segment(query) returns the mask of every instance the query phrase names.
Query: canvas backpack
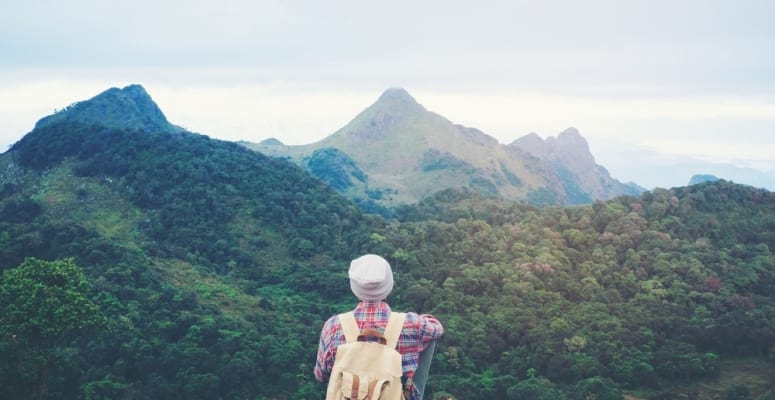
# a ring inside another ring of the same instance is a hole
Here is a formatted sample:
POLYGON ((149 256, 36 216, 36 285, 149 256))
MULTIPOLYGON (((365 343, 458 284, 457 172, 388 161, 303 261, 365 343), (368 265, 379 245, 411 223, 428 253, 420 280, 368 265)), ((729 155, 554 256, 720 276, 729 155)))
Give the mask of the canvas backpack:
POLYGON ((366 329, 360 332, 353 312, 339 314, 338 318, 345 335, 346 342, 338 346, 327 390, 326 400, 401 400, 403 393, 401 377, 402 373, 402 361, 401 354, 395 349, 405 320, 406 313, 391 312, 388 323, 383 334, 374 329, 366 329), (376 341, 365 341, 369 338, 376 338, 376 341))

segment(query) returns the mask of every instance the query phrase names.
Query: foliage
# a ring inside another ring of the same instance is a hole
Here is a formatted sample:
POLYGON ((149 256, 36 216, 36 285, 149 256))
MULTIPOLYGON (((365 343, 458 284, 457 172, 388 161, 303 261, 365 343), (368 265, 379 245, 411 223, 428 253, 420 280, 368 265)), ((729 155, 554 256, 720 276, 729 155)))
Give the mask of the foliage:
POLYGON ((444 152, 434 149, 424 151, 420 163, 420 167, 423 171, 427 172, 439 170, 462 170, 470 173, 476 170, 474 167, 461 159, 448 152, 444 152))
POLYGON ((560 388, 545 378, 536 377, 532 377, 509 388, 506 399, 523 400, 562 400, 566 398, 566 396, 560 388))
POLYGON ((365 183, 368 177, 361 171, 353 160, 345 153, 335 148, 322 148, 314 151, 312 155, 304 163, 310 173, 338 191, 343 191, 352 185, 351 176, 360 181, 365 183))
POLYGON ((3 312, 0 316, 0 343, 4 356, 0 366, 0 382, 8 394, 13 393, 18 398, 45 398, 48 374, 53 362, 54 347, 56 340, 75 331, 104 324, 104 318, 97 304, 88 297, 91 287, 82 270, 70 259, 49 262, 30 258, 17 267, 4 270, 0 279, 0 302, 3 306, 3 312))
POLYGON ((29 222, 39 215, 41 211, 40 205, 30 198, 21 198, 5 204, 0 211, 0 219, 11 222, 20 223, 29 222))
POLYGON ((583 188, 579 185, 580 180, 570 169, 558 164, 554 166, 556 171, 565 192, 568 198, 569 204, 574 205, 588 204, 594 202, 594 200, 590 194, 585 192, 583 188))
POLYGON ((723 399, 726 400, 750 400, 750 393, 748 389, 744 386, 735 386, 726 390, 723 399))
POLYGON ((581 381, 576 384, 573 390, 571 398, 579 400, 593 399, 602 400, 623 400, 624 398, 621 392, 614 383, 609 380, 603 379, 599 377, 592 377, 581 381))
POLYGON ((36 169, 50 168, 70 156, 79 160, 73 169, 77 175, 87 177, 112 177, 135 205, 150 212, 151 217, 140 228, 152 239, 159 242, 151 251, 160 255, 182 258, 192 257, 222 270, 231 261, 244 269, 250 261, 244 250, 235 246, 223 247, 240 241, 231 231, 236 218, 250 218, 258 224, 269 226, 289 238, 304 238, 312 244, 310 251, 330 253, 347 247, 341 244, 359 231, 346 228, 361 218, 352 205, 293 165, 262 156, 232 143, 216 141, 198 134, 112 130, 99 127, 74 124, 59 124, 36 130, 12 147, 12 151, 17 151, 20 163, 36 169), (248 216, 238 215, 239 208, 247 211, 248 216))
POLYGON ((14 341, 20 341, 38 345, 48 342, 73 329, 100 324, 102 320, 97 305, 89 300, 87 296, 90 286, 81 269, 75 263, 73 259, 49 262, 30 258, 16 268, 8 269, 4 271, 0 280, 0 302, 5 306, 0 322, 0 331, 4 337, 12 337, 14 341))
POLYGON ((529 191, 527 196, 528 202, 537 206, 544 206, 556 204, 558 203, 557 194, 553 192, 547 188, 542 188, 530 191, 529 191))
MULTIPOLYGON (((495 376, 520 376, 532 368, 572 397, 597 387, 619 398, 618 387, 660 387, 669 383, 713 379, 719 375, 721 357, 768 354, 774 334, 772 297, 775 275, 772 215, 775 210, 775 194, 722 181, 711 184, 648 192, 639 197, 625 197, 584 207, 538 209, 449 191, 396 213, 408 222, 388 225, 379 246, 383 254, 401 254, 402 280, 428 282, 423 293, 409 285, 400 298, 411 306, 432 310, 449 328, 435 378, 443 381, 446 389, 466 390, 452 384, 467 372, 495 367, 495 376)), ((505 386, 506 393, 517 388, 505 386)))
MULTIPOLYGON (((0 266, 17 265, 29 257, 48 260, 75 260, 98 291, 93 300, 105 314, 109 329, 57 335, 51 347, 59 362, 48 370, 48 398, 291 398, 319 398, 324 387, 313 382, 312 371, 320 326, 328 316, 354 306, 346 285, 346 265, 354 256, 367 252, 385 255, 392 264, 397 284, 390 299, 392 308, 434 313, 444 324, 447 332, 439 344, 428 389, 430 396, 466 398, 621 398, 622 390, 669 387, 673 384, 717 379, 724 358, 772 354, 775 337, 775 194, 722 181, 646 193, 578 207, 537 207, 485 197, 470 190, 446 190, 415 205, 393 210, 393 221, 364 213, 317 180, 287 162, 266 157, 231 144, 187 133, 113 129, 65 122, 38 128, 1 157, 18 161, 29 173, 22 178, 4 177, 0 207, 0 266)), ((750 387, 751 398, 768 388, 750 387)), ((20 378, 11 383, 10 390, 26 382, 20 378)), ((547 193, 535 192, 536 200, 546 200, 547 193)), ((34 368, 22 373, 36 377, 34 368)))

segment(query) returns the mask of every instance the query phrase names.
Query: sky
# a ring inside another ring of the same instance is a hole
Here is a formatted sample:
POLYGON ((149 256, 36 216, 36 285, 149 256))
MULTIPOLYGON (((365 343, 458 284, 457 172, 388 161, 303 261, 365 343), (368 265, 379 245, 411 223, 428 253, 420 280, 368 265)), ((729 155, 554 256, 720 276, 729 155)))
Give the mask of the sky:
MULTIPOLYGON (((72 103, 92 97, 109 88, 141 83, 173 124, 219 139, 257 141, 275 137, 287 145, 316 142, 340 129, 390 87, 403 87, 426 108, 462 125, 477 128, 506 144, 533 131, 545 139, 573 126, 587 139, 595 159, 618 180, 635 182, 646 188, 686 185, 692 172, 729 174, 721 177, 739 181, 766 173, 775 183, 775 72, 775 2, 768 0, 718 0, 458 1, 345 1, 255 0, 221 1, 135 0, 131 2, 30 0, 4 3, 0 17, 0 151, 4 151, 32 129, 37 120, 72 103)), ((768 186, 760 180, 749 184, 768 186)))

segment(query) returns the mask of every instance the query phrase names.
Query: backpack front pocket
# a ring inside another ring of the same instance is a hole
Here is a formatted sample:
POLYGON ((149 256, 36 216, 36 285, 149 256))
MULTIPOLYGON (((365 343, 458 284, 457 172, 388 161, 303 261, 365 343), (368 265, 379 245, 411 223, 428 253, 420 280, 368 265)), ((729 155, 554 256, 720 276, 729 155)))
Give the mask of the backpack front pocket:
POLYGON ((350 400, 379 400, 382 394, 389 386, 390 382, 386 379, 381 379, 369 377, 362 377, 356 374, 342 371, 342 380, 341 389, 343 399, 350 400))

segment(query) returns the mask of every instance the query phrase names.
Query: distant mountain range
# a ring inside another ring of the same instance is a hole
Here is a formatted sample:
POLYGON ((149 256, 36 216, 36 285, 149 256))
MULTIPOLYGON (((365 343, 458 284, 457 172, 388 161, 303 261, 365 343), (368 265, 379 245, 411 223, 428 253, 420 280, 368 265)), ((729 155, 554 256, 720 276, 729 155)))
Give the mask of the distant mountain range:
MULTIPOLYGON (((711 174, 723 179, 770 189, 775 188, 775 176, 755 170, 689 160, 665 167, 658 164, 616 165, 616 172, 625 176, 647 176, 643 182, 620 182, 602 165, 597 164, 584 137, 574 128, 569 128, 556 136, 543 139, 533 132, 507 145, 500 144, 496 139, 479 130, 455 124, 442 116, 427 110, 404 89, 392 88, 384 92, 374 104, 364 110, 345 126, 319 142, 298 146, 285 145, 277 139, 269 139, 259 143, 239 142, 244 146, 268 155, 288 159, 368 211, 377 211, 417 202, 436 192, 449 188, 466 187, 482 194, 539 205, 573 205, 608 199, 624 194, 636 194, 655 187, 685 186, 696 174, 711 174)), ((96 125, 112 128, 178 133, 186 130, 171 123, 141 85, 132 85, 122 88, 111 88, 90 99, 78 102, 40 120, 35 129, 67 122, 96 125)), ((621 149, 621 153, 634 152, 649 156, 639 149, 621 149)))
POLYGON ((442 116, 427 110, 404 89, 392 88, 383 93, 375 103, 363 111, 344 127, 317 143, 289 147, 275 138, 258 143, 241 142, 244 146, 272 156, 288 158, 357 203, 388 207, 414 203, 436 192, 449 188, 466 187, 486 195, 544 205, 550 204, 563 205, 582 204, 626 194, 638 194, 643 190, 635 185, 622 183, 612 178, 604 167, 596 164, 585 139, 572 127, 556 137, 542 140, 535 134, 528 135, 508 145, 502 145, 494 138, 476 129, 455 124, 442 116))
POLYGON ((694 175, 713 175, 721 179, 756 187, 765 188, 771 191, 775 190, 775 171, 764 171, 752 168, 748 168, 726 163, 713 162, 696 158, 667 155, 648 148, 618 143, 596 143, 593 147, 596 154, 615 154, 616 156, 604 161, 606 166, 613 176, 619 179, 632 180, 644 188, 650 190, 658 187, 663 188, 686 186, 694 175))

